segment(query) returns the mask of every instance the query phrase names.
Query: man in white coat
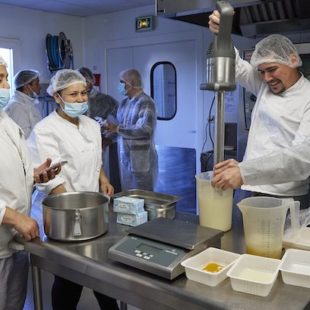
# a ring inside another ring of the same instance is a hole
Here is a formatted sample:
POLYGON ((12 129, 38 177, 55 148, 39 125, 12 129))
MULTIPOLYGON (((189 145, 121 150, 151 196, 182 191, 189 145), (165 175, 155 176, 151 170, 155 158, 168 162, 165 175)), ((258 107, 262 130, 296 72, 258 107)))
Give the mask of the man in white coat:
POLYGON ((9 244, 17 233, 26 240, 30 240, 39 236, 39 229, 36 221, 29 217, 32 189, 35 182, 47 181, 55 176, 57 172, 52 169, 48 170, 51 160, 49 159, 42 165, 35 169, 33 168, 28 155, 24 135, 22 131, 7 115, 3 110, 10 98, 9 85, 7 82, 8 73, 4 59, 0 55, 0 151, 1 155, 0 176, 0 310, 22 310, 26 296, 28 269, 28 256, 23 252, 17 252, 11 249, 9 244))
MULTIPOLYGON (((301 73, 298 68, 303 64, 292 42, 283 35, 271 35, 258 42, 249 63, 242 60, 236 52, 236 80, 249 91, 256 95, 257 99, 252 115, 252 122, 248 137, 248 141, 243 163, 244 173, 251 184, 242 179, 242 189, 249 190, 255 195, 270 195, 276 197, 291 197, 301 202, 301 208, 308 207, 308 182, 307 177, 303 179, 290 179, 283 175, 281 180, 272 179, 272 175, 277 173, 277 169, 282 167, 284 163, 281 156, 289 149, 303 144, 310 136, 310 83, 301 73), (269 177, 255 184, 258 175, 253 179, 248 177, 259 170, 262 156, 266 158, 263 167, 269 166, 269 177), (274 154, 279 154, 275 161, 267 160, 268 156, 274 159, 274 154)), ((224 189, 228 187, 231 170, 227 172, 225 168, 228 162, 215 165, 213 184, 217 187, 224 189)), ((219 22, 220 16, 219 12, 215 11, 210 15, 209 27, 212 32, 217 33, 219 28, 219 22)), ((230 169, 233 164, 239 166, 236 162, 229 161, 230 169)))
POLYGON ((34 70, 21 70, 14 76, 15 92, 8 105, 5 110, 8 115, 21 127, 27 140, 32 130, 36 124, 40 121, 42 117, 38 107, 38 103, 39 103, 37 98, 40 92, 41 86, 40 88, 39 73, 34 70))

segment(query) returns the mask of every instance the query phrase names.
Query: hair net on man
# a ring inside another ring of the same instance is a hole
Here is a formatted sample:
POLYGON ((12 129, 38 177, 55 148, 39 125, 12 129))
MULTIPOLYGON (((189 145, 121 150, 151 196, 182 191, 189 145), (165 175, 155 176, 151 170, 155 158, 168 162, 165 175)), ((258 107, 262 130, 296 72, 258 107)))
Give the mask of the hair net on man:
POLYGON ((7 63, 1 55, 0 58, 0 65, 7 67, 7 63))
POLYGON ((141 75, 140 74, 136 69, 129 69, 122 71, 120 74, 120 78, 133 87, 139 89, 143 88, 141 75))
POLYGON ((67 69, 62 69, 64 70, 57 71, 55 75, 51 78, 50 83, 47 89, 48 94, 52 96, 57 92, 75 84, 82 83, 86 86, 86 81, 82 74, 77 70, 67 69))
POLYGON ((85 67, 82 67, 77 70, 83 75, 86 80, 87 83, 94 84, 95 79, 93 74, 91 70, 89 68, 85 67))
POLYGON ((23 71, 19 71, 14 77, 14 84, 16 89, 17 89, 26 85, 30 83, 34 80, 39 77, 39 72, 35 70, 21 70, 23 71))
POLYGON ((273 62, 283 64, 293 68, 300 67, 302 64, 302 62, 295 47, 291 41, 287 37, 278 34, 274 34, 267 37, 263 39, 257 43, 254 51, 251 58, 251 64, 256 67, 264 63, 271 63, 273 62), (295 61, 292 60, 295 59, 295 61))

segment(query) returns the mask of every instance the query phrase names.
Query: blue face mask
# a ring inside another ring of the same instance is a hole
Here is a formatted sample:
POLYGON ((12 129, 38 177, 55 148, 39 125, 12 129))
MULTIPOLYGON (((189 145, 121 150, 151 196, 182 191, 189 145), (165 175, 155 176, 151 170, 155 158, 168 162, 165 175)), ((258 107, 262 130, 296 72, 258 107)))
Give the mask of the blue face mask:
POLYGON ((0 110, 2 110, 8 103, 10 99, 10 91, 9 89, 1 88, 0 89, 0 110))
POLYGON ((125 88, 125 83, 121 83, 121 81, 118 85, 118 89, 117 87, 119 93, 124 96, 128 95, 127 94, 127 90, 125 88))
POLYGON ((70 117, 75 118, 84 114, 88 109, 88 102, 76 103, 70 103, 65 101, 60 97, 64 104, 64 107, 61 106, 62 110, 70 117))

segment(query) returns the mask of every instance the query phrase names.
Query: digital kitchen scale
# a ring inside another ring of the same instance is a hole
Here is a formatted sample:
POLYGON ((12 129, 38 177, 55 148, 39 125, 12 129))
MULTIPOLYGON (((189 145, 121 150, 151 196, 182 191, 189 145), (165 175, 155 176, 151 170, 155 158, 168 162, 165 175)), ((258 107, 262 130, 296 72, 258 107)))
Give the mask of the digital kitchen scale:
POLYGON ((164 218, 156 218, 156 219, 130 229, 128 235, 123 238, 110 248, 108 252, 109 257, 114 260, 168 279, 173 279, 184 272, 184 267, 180 265, 182 261, 200 252, 208 247, 220 247, 220 239, 224 232, 217 230, 203 227, 193 223, 179 220, 175 220, 164 218))

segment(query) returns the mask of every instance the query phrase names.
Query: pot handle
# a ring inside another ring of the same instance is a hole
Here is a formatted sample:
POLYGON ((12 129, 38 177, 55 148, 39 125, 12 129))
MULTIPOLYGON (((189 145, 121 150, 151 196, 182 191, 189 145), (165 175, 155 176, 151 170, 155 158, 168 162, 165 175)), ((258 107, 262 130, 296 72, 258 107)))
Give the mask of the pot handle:
POLYGON ((80 236, 82 235, 81 224, 81 215, 79 210, 77 209, 75 209, 75 216, 73 232, 73 236, 80 236))

